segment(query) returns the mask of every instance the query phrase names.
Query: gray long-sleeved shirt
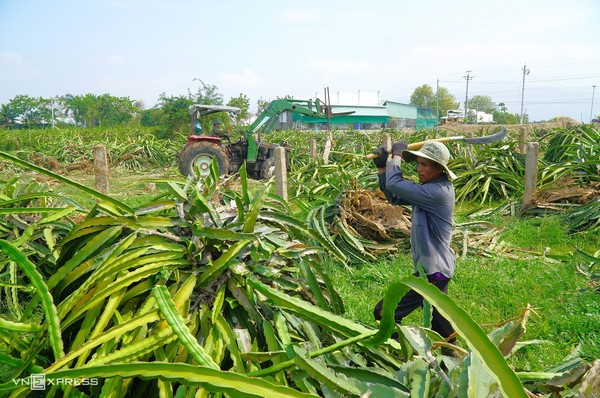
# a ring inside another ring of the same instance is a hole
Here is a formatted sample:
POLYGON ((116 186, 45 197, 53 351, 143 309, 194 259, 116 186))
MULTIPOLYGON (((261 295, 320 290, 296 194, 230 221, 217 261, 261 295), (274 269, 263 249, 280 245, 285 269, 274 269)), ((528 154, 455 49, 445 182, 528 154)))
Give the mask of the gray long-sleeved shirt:
POLYGON ((417 264, 421 265, 427 275, 440 273, 449 278, 453 277, 456 261, 454 252, 450 247, 453 223, 453 213, 455 205, 455 194, 454 187, 445 174, 440 178, 423 184, 419 184, 404 179, 398 160, 392 160, 387 163, 386 172, 378 175, 380 188, 390 203, 398 205, 412 205, 411 228, 411 248, 414 267, 417 273, 417 264))

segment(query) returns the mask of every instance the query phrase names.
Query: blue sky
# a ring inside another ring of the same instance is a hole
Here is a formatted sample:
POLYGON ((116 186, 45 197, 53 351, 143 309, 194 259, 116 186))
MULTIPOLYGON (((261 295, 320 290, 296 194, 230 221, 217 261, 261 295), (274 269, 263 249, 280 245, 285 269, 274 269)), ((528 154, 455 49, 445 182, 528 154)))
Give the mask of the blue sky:
POLYGON ((124 0, 0 0, 0 104, 20 94, 45 97, 68 94, 105 93, 143 101, 147 109, 155 105, 161 93, 175 96, 198 90, 198 79, 217 87, 226 101, 242 93, 248 96, 254 109, 258 99, 273 99, 287 95, 301 99, 323 97, 324 88, 328 86, 332 103, 371 105, 386 100, 408 103, 414 89, 424 84, 446 87, 464 107, 467 70, 470 76, 468 96, 489 95, 495 103, 505 102, 510 113, 520 113, 522 93, 524 110, 532 120, 545 120, 557 116, 567 116, 588 123, 594 102, 593 115, 600 115, 600 3, 596 0, 537 0, 473 1, 469 0, 413 2, 393 0, 248 1, 124 0), (529 69, 523 92, 523 68, 529 69))

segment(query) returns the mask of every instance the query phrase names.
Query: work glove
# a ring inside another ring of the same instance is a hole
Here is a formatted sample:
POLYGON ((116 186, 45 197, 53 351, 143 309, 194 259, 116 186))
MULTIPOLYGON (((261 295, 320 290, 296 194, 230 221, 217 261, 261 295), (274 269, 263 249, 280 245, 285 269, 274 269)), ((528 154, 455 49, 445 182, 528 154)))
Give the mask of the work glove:
POLYGON ((402 156, 402 152, 406 149, 407 149, 408 145, 405 141, 399 141, 401 142, 397 142, 392 145, 392 155, 397 155, 402 156))
POLYGON ((373 158, 373 162, 377 168, 385 168, 387 163, 388 156, 389 154, 384 146, 382 146, 373 150, 373 154, 378 155, 378 157, 374 159, 373 158))

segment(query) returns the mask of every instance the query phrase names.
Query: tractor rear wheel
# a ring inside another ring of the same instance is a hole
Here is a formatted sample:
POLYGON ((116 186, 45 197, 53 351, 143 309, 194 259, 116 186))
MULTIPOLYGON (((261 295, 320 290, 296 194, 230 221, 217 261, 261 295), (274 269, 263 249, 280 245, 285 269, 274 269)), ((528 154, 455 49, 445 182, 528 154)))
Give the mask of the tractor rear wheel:
POLYGON ((179 159, 179 169, 182 174, 187 176, 191 175, 195 175, 195 168, 197 167, 201 177, 206 177, 210 172, 210 166, 213 160, 216 159, 220 176, 229 173, 229 161, 224 149, 210 142, 204 142, 200 141, 188 146, 182 152, 179 159))

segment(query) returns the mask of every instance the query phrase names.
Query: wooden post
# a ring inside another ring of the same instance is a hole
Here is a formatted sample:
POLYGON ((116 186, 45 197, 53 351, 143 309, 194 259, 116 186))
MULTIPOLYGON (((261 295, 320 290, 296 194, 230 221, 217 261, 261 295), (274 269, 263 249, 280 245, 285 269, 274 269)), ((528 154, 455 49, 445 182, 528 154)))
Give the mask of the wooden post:
POLYGON ((288 202, 287 181, 286 156, 285 152, 285 148, 280 146, 280 147, 275 148, 274 154, 275 162, 275 177, 277 193, 284 201, 288 202))
POLYGON ((309 143, 309 148, 310 158, 314 160, 315 159, 317 158, 317 143, 316 139, 312 139, 309 143))
POLYGON ((539 143, 535 142, 528 142, 526 148, 527 152, 526 157, 525 184, 525 190, 523 200, 524 205, 531 205, 533 201, 536 190, 537 180, 538 163, 539 151, 539 143))
POLYGON ((526 149, 527 137, 526 127, 520 127, 519 132, 519 150, 521 154, 524 154, 526 149))
POLYGON ((93 149, 94 166, 95 180, 95 186, 96 190, 102 193, 107 194, 109 193, 109 165, 107 151, 105 146, 101 144, 97 144, 93 149))

